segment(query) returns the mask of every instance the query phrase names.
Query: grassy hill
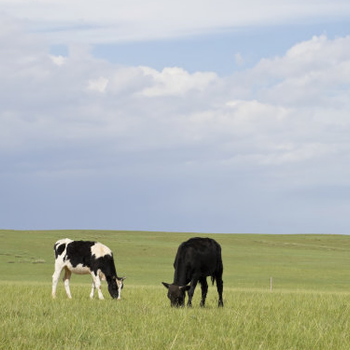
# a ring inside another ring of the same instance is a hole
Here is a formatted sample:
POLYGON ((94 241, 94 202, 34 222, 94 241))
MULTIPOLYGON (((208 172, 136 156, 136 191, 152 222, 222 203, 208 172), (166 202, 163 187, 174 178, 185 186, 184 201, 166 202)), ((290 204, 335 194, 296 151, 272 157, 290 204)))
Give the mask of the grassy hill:
MULTIPOLYGON (((50 283, 54 265, 53 246, 57 240, 63 238, 97 240, 109 246, 115 254, 118 274, 127 276, 129 285, 160 285, 161 281, 173 282, 173 263, 177 249, 180 243, 194 236, 207 236, 215 239, 222 245, 225 287, 238 288, 255 288, 268 289, 270 277, 273 277, 274 289, 283 290, 350 291, 350 237, 338 235, 279 235, 213 234, 201 235, 190 233, 98 231, 13 231, 1 230, 0 235, 0 272, 1 280, 11 281, 44 282, 50 283)), ((72 283, 86 281, 90 282, 89 277, 73 276, 72 283)))

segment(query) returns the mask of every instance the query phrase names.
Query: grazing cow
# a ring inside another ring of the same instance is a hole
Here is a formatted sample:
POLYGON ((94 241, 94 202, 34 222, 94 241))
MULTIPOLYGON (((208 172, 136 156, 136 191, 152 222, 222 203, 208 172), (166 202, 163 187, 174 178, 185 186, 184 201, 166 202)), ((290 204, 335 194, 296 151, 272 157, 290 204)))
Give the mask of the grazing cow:
POLYGON ((94 297, 95 288, 97 288, 99 299, 104 299, 101 289, 101 280, 106 280, 108 284, 108 290, 112 298, 121 299, 121 291, 125 277, 119 278, 116 271, 112 252, 108 247, 98 242, 86 241, 74 241, 67 238, 57 241, 54 246, 55 258, 55 271, 52 277, 53 281, 52 290, 52 297, 55 298, 56 294, 57 285, 62 269, 66 271, 63 278, 65 288, 68 298, 72 298, 69 286, 70 277, 72 273, 81 274, 91 274, 93 280, 90 298, 94 297))
POLYGON ((223 306, 222 294, 223 290, 223 283, 222 279, 223 267, 221 255, 221 246, 215 240, 208 238, 192 238, 187 241, 182 243, 179 247, 175 258, 174 265, 175 270, 174 275, 174 280, 172 284, 162 282, 164 286, 168 289, 168 297, 171 302, 171 306, 184 306, 185 302, 185 292, 188 291, 188 306, 192 306, 192 298, 198 281, 201 283, 202 297, 200 305, 204 306, 208 288, 206 277, 211 275, 212 283, 216 281, 219 297, 218 306, 223 306))

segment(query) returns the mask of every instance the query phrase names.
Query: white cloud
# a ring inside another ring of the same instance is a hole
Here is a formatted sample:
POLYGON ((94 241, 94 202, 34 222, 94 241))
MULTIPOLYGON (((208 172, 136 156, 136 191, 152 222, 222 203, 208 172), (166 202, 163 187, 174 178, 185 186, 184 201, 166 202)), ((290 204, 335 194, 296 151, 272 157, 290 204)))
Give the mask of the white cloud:
POLYGON ((157 70, 146 67, 142 67, 142 70, 146 76, 151 76, 153 83, 151 87, 148 87, 141 93, 148 97, 177 95, 186 95, 189 91, 194 90, 204 91, 208 86, 216 81, 218 77, 215 73, 209 72, 199 72, 192 74, 190 74, 183 69, 178 67, 164 68, 160 73, 157 70))
POLYGON ((98 77, 100 78, 89 80, 88 83, 88 89, 91 90, 97 91, 102 93, 105 92, 109 81, 107 78, 103 77, 98 77))
POLYGON ((256 92, 256 96, 263 101, 275 104, 280 104, 288 106, 329 106, 333 104, 334 107, 340 103, 347 103, 344 97, 344 92, 346 94, 348 84, 350 77, 350 36, 330 40, 323 35, 318 37, 314 37, 310 40, 294 45, 284 56, 267 59, 263 59, 254 67, 250 70, 238 75, 242 88, 248 85, 248 94, 252 85, 257 87, 256 92))
POLYGON ((50 59, 51 57, 52 62, 59 66, 61 66, 65 63, 67 58, 62 56, 63 55, 54 56, 56 55, 49 55, 50 59))
MULTIPOLYGON (((179 67, 169 67, 159 71, 146 67, 123 67, 94 59, 86 49, 72 49, 68 57, 53 57, 46 53, 43 46, 34 56, 32 50, 22 49, 20 37, 17 43, 7 43, 12 50, 2 48, 3 52, 12 52, 11 57, 1 56, 2 81, 9 84, 0 86, 3 93, 2 132, 3 153, 9 139, 15 139, 18 152, 50 141, 55 148, 64 139, 78 139, 88 144, 93 137, 97 143, 111 139, 113 149, 118 149, 123 142, 123 149, 161 149, 165 146, 174 150, 188 147, 192 149, 182 161, 193 161, 198 156, 197 147, 213 147, 208 154, 200 157, 222 161, 244 155, 249 159, 264 164, 303 161, 318 154, 315 149, 324 149, 329 144, 332 148, 341 133, 350 127, 347 119, 350 73, 350 38, 346 37, 333 40, 320 36, 296 45, 282 57, 265 59, 254 67, 228 78, 219 78, 215 73, 207 72, 190 73, 179 67), (289 143, 291 148, 285 149, 279 145, 289 143), (332 140, 329 130, 337 133, 332 140), (92 95, 87 92, 95 91, 103 94, 92 95), (244 93, 236 93, 243 87, 244 93), (28 92, 28 78, 31 86, 28 92)), ((319 153, 326 158, 327 152, 319 153)))
MULTIPOLYGON (((264 59, 254 67, 225 78, 210 72, 190 73, 179 67, 168 67, 161 71, 145 67, 124 67, 94 58, 85 46, 72 48, 67 58, 51 57, 47 48, 36 36, 23 33, 16 25, 1 24, 8 36, 0 36, 0 104, 0 154, 3 166, 0 175, 11 173, 11 178, 33 174, 54 174, 58 177, 73 172, 83 177, 92 172, 102 188, 105 177, 117 178, 120 184, 136 178, 144 184, 148 181, 157 188, 146 197, 151 201, 163 180, 169 197, 178 199, 177 205, 181 207, 180 193, 195 207, 195 197, 200 196, 204 203, 223 199, 224 204, 212 210, 227 211, 230 205, 239 210, 232 198, 243 204, 249 210, 256 191, 267 196, 268 188, 285 193, 308 186, 331 186, 335 183, 350 187, 349 99, 350 91, 350 38, 346 37, 331 40, 324 36, 316 37, 292 47, 284 56, 264 59)), ((132 195, 133 201, 149 187, 140 185, 132 195)), ((117 184, 112 180, 107 192, 117 184)))
POLYGON ((350 4, 347 0, 308 1, 308 2, 284 0, 285 1, 269 0, 262 4, 259 0, 241 1, 233 1, 223 0, 214 2, 208 0, 204 1, 194 0, 189 1, 179 0, 173 6, 167 2, 159 0, 153 0, 146 3, 139 0, 121 1, 104 0, 97 2, 92 0, 58 1, 52 1, 0 0, 3 13, 25 21, 31 29, 41 32, 45 32, 46 37, 57 42, 82 42, 86 43, 111 42, 130 40, 144 40, 183 36, 256 25, 288 24, 297 21, 314 21, 332 18, 337 19, 341 18, 348 19, 350 14, 350 4))

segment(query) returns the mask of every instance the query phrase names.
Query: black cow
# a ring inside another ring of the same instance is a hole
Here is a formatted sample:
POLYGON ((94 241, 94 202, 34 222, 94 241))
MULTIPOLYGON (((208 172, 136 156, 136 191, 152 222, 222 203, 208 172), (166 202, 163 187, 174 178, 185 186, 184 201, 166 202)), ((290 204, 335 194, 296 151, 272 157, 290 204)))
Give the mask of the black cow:
POLYGON ((187 241, 182 243, 179 247, 175 258, 174 265, 175 270, 174 275, 174 280, 172 284, 162 282, 164 286, 168 289, 168 297, 171 302, 171 306, 184 306, 185 302, 185 292, 188 291, 188 306, 192 306, 192 298, 198 281, 201 283, 202 297, 200 305, 204 306, 208 288, 206 277, 211 275, 212 283, 216 280, 217 289, 219 297, 218 306, 223 306, 222 294, 223 292, 223 283, 222 279, 223 267, 221 253, 221 246, 215 240, 208 238, 192 238, 187 241))
POLYGON ((70 277, 72 273, 81 274, 91 274, 92 278, 92 289, 89 297, 93 299, 94 293, 96 287, 98 291, 99 299, 104 299, 101 289, 101 280, 106 280, 108 284, 108 290, 112 298, 121 298, 121 291, 125 277, 118 278, 116 271, 112 252, 108 247, 98 242, 86 241, 74 241, 67 238, 57 241, 54 246, 55 258, 55 271, 53 275, 52 295, 55 299, 58 280, 60 276, 62 269, 66 269, 63 280, 65 288, 68 298, 72 298, 69 286, 70 277))

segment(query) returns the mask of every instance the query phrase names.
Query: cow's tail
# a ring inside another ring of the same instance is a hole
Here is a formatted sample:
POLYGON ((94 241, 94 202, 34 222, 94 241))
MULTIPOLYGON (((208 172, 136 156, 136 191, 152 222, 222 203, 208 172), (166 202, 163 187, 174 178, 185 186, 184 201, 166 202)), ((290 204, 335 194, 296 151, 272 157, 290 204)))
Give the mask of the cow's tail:
POLYGON ((221 279, 223 267, 222 263, 221 252, 221 246, 218 245, 217 248, 217 260, 216 264, 217 268, 215 272, 211 277, 212 284, 213 286, 215 281, 217 284, 217 279, 219 276, 219 280, 221 279))

